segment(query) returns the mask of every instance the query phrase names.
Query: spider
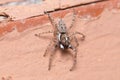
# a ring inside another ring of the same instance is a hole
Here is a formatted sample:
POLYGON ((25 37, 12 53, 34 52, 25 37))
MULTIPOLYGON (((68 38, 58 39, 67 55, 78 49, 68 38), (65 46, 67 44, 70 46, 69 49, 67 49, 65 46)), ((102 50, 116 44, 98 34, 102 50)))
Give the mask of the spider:
POLYGON ((50 21, 54 29, 54 31, 43 32, 38 34, 35 34, 35 36, 40 37, 41 34, 52 33, 53 33, 53 37, 54 36, 48 45, 46 50, 45 51, 44 55, 42 56, 46 56, 47 52, 48 52, 48 48, 52 45, 51 43, 53 43, 54 47, 53 45, 53 53, 50 54, 49 62, 48 69, 49 71, 51 68, 52 59, 56 49, 59 48, 59 49, 64 51, 70 49, 72 49, 74 53, 73 56, 73 63, 70 69, 71 72, 74 68, 76 64, 77 56, 77 48, 79 45, 78 41, 75 35, 77 34, 81 35, 81 37, 82 39, 80 40, 84 40, 85 39, 85 35, 80 32, 75 32, 71 34, 69 34, 69 30, 74 26, 75 20, 76 18, 75 13, 74 11, 72 22, 69 28, 67 29, 66 25, 62 19, 61 17, 59 21, 57 22, 59 23, 56 23, 49 13, 48 14, 45 10, 45 14, 47 14, 50 21), (74 47, 71 43, 72 39, 74 39, 77 45, 75 46, 74 47))

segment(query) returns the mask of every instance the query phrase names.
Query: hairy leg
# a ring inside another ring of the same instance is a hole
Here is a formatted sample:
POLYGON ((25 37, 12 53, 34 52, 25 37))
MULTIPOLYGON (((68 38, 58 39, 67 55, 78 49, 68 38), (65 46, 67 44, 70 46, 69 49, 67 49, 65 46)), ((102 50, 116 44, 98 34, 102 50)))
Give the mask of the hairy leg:
POLYGON ((36 34, 35 35, 35 36, 40 37, 41 33, 42 34, 54 33, 53 31, 46 31, 48 32, 44 32, 36 34))
POLYGON ((45 14, 47 14, 50 21, 53 27, 53 29, 57 30, 56 29, 56 25, 57 26, 56 22, 54 20, 48 12, 44 11, 45 14))
POLYGON ((71 72, 75 67, 77 62, 77 51, 75 47, 72 48, 72 49, 74 53, 73 56, 73 63, 71 68, 70 69, 71 72))
POLYGON ((47 53, 49 48, 52 44, 50 44, 54 41, 52 40, 51 40, 47 47, 47 50, 46 48, 45 52, 43 56, 45 57, 47 53))
POLYGON ((74 37, 76 44, 75 48, 77 48, 79 45, 79 43, 75 35, 74 37))
MULTIPOLYGON (((70 41, 73 42, 74 41, 76 45, 74 45, 76 49, 79 45, 79 44, 78 40, 74 34, 72 37, 71 35, 70 41)), ((72 47, 71 48, 72 50, 72 47)))
POLYGON ((85 39, 85 35, 83 33, 77 32, 72 33, 69 37, 71 37, 77 34, 78 34, 83 36, 81 37, 83 41, 85 39))
POLYGON ((73 11, 73 17, 72 22, 68 30, 69 30, 74 26, 76 18, 76 14, 74 8, 73 11))
POLYGON ((57 46, 55 45, 57 44, 55 44, 52 52, 50 56, 49 61, 48 70, 51 70, 51 66, 54 53, 55 54, 57 46))

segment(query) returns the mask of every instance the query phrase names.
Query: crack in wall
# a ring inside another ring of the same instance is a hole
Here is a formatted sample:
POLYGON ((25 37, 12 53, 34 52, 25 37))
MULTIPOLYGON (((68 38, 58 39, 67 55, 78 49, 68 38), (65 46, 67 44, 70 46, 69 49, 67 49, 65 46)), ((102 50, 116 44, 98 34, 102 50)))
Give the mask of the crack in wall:
MULTIPOLYGON (((86 3, 80 4, 82 3, 75 5, 64 8, 61 8, 61 4, 59 2, 59 8, 53 10, 47 11, 45 12, 50 13, 51 13, 55 11, 65 10, 77 7, 89 5, 99 3, 107 1, 111 1, 109 0, 97 0, 99 1, 95 1, 86 3)), ((42 16, 44 14, 40 15, 42 14, 38 15, 37 15, 26 18, 27 19, 29 19, 35 17, 42 16)), ((26 1, 28 0, 24 0, 22 1, 26 1)), ((41 0, 41 1, 42 1, 43 0, 41 0)), ((60 1, 61 1, 62 0, 60 0, 60 1)))
MULTIPOLYGON (((95 1, 82 4, 81 3, 73 6, 66 7, 66 8, 58 8, 51 11, 50 9, 50 11, 46 11, 47 13, 51 13, 56 11, 65 10, 77 7, 89 5, 96 3, 102 3, 100 2, 111 1, 109 0, 97 0, 99 1, 95 1)), ((29 17, 26 19, 29 19, 35 17, 42 16, 43 14, 42 15, 38 15, 29 17)), ((62 5, 60 4, 59 4, 59 7, 62 5)))
POLYGON ((71 6, 64 8, 58 8, 53 11, 46 11, 49 13, 56 11, 69 9, 72 8, 82 6, 91 5, 89 4, 99 3, 107 1, 110 1, 108 0, 97 0, 99 1, 95 1, 86 3, 80 4, 82 3, 72 6, 71 6))
POLYGON ((12 21, 12 19, 8 14, 4 12, 0 12, 0 23, 4 21, 12 21))

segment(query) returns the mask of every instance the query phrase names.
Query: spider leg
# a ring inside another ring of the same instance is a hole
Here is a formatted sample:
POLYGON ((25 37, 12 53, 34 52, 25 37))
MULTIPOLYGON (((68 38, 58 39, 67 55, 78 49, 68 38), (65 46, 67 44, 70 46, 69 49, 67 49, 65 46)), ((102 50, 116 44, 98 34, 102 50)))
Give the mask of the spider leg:
POLYGON ((45 57, 47 53, 49 47, 50 47, 53 40, 51 40, 47 47, 47 50, 46 48, 45 52, 43 56, 45 57))
MULTIPOLYGON (((74 42, 76 43, 75 47, 76 49, 79 45, 78 39, 77 39, 75 35, 71 36, 72 38, 69 40, 71 41, 76 40, 74 42)), ((71 48, 72 50, 72 47, 71 48)))
POLYGON ((36 34, 35 35, 35 36, 40 37, 41 33, 42 34, 54 33, 53 31, 46 31, 48 32, 44 32, 36 34))
POLYGON ((57 23, 56 25, 56 23, 49 13, 46 11, 43 12, 46 14, 47 14, 50 21, 54 29, 56 30, 57 23))
MULTIPOLYGON (((79 44, 78 40, 75 35, 74 37, 76 44, 75 48, 76 48, 80 45, 79 44)), ((81 56, 82 58, 82 53, 81 56)))
POLYGON ((72 47, 73 52, 74 50, 73 59, 73 63, 71 68, 70 69, 71 72, 75 67, 77 62, 77 49, 74 47, 72 47))
POLYGON ((76 14, 74 8, 73 11, 73 17, 72 22, 68 30, 69 30, 74 26, 76 18, 76 14))
POLYGON ((53 49, 53 51, 50 56, 49 61, 48 70, 51 70, 51 67, 53 56, 57 47, 56 44, 53 49))
POLYGON ((79 45, 79 43, 75 35, 74 37, 76 44, 75 48, 77 48, 79 45))
POLYGON ((84 40, 85 39, 85 35, 83 33, 77 32, 72 33, 69 37, 71 37, 77 34, 82 35, 81 39, 82 38, 81 40, 84 40))

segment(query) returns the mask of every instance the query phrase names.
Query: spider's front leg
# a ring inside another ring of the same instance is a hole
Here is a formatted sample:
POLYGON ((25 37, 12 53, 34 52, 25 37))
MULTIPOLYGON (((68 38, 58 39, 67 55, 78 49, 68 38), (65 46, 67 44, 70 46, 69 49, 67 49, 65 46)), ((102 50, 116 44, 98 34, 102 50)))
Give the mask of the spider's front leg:
POLYGON ((73 10, 73 15, 72 22, 68 30, 71 30, 72 28, 75 24, 76 18, 76 14, 74 8, 73 10))
POLYGON ((56 28, 57 24, 51 16, 47 11, 44 11, 45 14, 47 14, 50 21, 54 30, 56 30, 56 28))

